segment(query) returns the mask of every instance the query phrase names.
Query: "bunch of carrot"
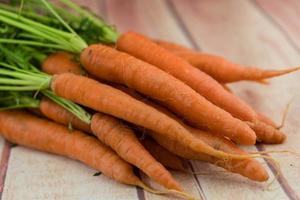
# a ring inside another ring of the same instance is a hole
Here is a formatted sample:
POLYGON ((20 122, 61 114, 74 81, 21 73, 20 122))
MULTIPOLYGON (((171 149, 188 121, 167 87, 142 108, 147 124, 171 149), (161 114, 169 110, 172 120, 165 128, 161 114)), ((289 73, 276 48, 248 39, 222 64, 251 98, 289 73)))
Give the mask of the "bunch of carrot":
POLYGON ((237 145, 253 145, 257 142, 276 144, 283 143, 286 137, 268 117, 256 111, 248 104, 228 90, 225 84, 245 80, 263 82, 267 79, 299 70, 299 67, 282 70, 265 70, 255 67, 248 67, 232 63, 224 58, 196 51, 170 42, 154 40, 146 36, 133 32, 120 34, 114 29, 92 13, 81 8, 69 0, 59 0, 75 13, 65 11, 45 0, 33 3, 29 0, 27 7, 25 2, 22 13, 16 14, 17 7, 6 5, 0 5, 0 23, 12 31, 2 31, 0 41, 0 92, 0 132, 2 136, 14 143, 76 159, 102 172, 109 177, 126 184, 135 185, 157 194, 175 193, 187 198, 191 198, 166 168, 187 172, 186 160, 199 160, 208 162, 256 181, 267 181, 268 174, 262 165, 253 158, 264 157, 260 153, 250 154, 240 149, 237 145), (149 177, 167 189, 161 192, 148 187, 133 173, 132 166, 137 167, 149 177), (39 117, 25 110, 17 110, 17 108, 35 108, 40 115, 39 117), (10 48, 21 49, 23 53, 11 52, 10 48), (31 11, 36 9, 43 10, 40 15, 31 11), (146 137, 140 140, 140 133, 146 133, 146 137), (89 25, 82 28, 83 22, 89 25))

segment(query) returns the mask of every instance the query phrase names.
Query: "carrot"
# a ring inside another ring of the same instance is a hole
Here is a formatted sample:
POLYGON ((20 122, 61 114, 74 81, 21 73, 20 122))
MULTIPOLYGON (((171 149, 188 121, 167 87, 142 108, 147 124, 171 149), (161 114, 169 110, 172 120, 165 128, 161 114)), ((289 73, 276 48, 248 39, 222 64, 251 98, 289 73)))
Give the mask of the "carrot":
POLYGON ((226 84, 222 84, 222 87, 229 92, 233 92, 232 91, 226 84))
POLYGON ((141 139, 141 142, 146 149, 150 152, 153 157, 161 163, 168 168, 175 170, 182 171, 186 171, 186 168, 183 160, 179 157, 163 147, 156 142, 152 139, 149 137, 145 137, 147 138, 141 139))
MULTIPOLYGON (((264 168, 256 160, 252 159, 239 160, 227 161, 223 159, 214 157, 204 153, 197 153, 189 148, 184 147, 176 142, 167 140, 162 136, 152 134, 152 136, 160 145, 179 156, 189 159, 200 160, 212 163, 212 164, 217 165, 232 172, 237 173, 256 181, 264 181, 268 179, 268 175, 264 168)), ((118 86, 119 89, 125 92, 151 106, 159 110, 180 123, 193 134, 195 140, 199 140, 204 142, 216 149, 226 152, 234 153, 238 154, 247 155, 247 153, 241 150, 233 143, 227 139, 207 132, 196 129, 186 125, 176 116, 166 109, 142 97, 138 94, 128 88, 118 86)), ((143 130, 147 132, 145 133, 151 134, 151 131, 143 130)))
MULTIPOLYGON (((179 143, 172 141, 167 141, 163 136, 153 135, 152 133, 152 137, 161 145, 170 151, 178 155, 187 159, 190 159, 206 161, 224 168, 231 172, 238 173, 253 180, 260 181, 264 181, 268 179, 267 173, 263 167, 254 159, 246 159, 241 161, 239 160, 227 161, 223 159, 214 157, 204 153, 197 153, 190 149, 177 144, 179 143)), ((158 105, 142 97, 138 94, 128 88, 118 86, 119 89, 125 92, 151 106, 159 110, 180 123, 194 135, 195 140, 199 140, 204 142, 216 149, 221 150, 225 152, 246 155, 246 153, 238 148, 235 144, 224 138, 207 132, 196 129, 186 125, 176 116, 165 108, 158 105)), ((147 133, 151 134, 151 132, 144 130, 147 133)))
POLYGON ((162 101, 171 109, 177 113, 179 113, 189 120, 196 123, 200 126, 206 126, 212 130, 221 132, 238 143, 251 145, 255 143, 255 133, 243 122, 233 117, 229 114, 211 103, 192 89, 180 81, 152 65, 137 59, 125 53, 120 52, 112 48, 98 44, 96 45, 92 45, 85 49, 81 54, 81 61, 87 71, 99 78, 118 83, 124 84, 140 92, 162 101))
POLYGON ((257 112, 258 117, 261 122, 265 122, 264 123, 269 125, 275 128, 277 127, 277 124, 271 119, 262 113, 261 112, 257 112))
MULTIPOLYGON (((234 116, 242 120, 251 122, 252 129, 256 131, 257 137, 262 141, 266 140, 267 144, 271 142, 272 135, 281 135, 283 134, 274 128, 274 130, 266 124, 259 121, 259 118, 254 110, 247 104, 239 98, 223 88, 222 85, 206 74, 195 68, 185 61, 174 55, 156 44, 149 39, 143 36, 133 32, 124 33, 118 40, 117 45, 118 48, 161 68, 186 83, 199 93, 205 97, 216 105, 232 114, 234 116)), ((275 139, 276 143, 285 141, 283 136, 281 140, 275 139)), ((222 130, 217 130, 217 132, 222 132, 222 130)))
POLYGON ((249 126, 257 133, 257 139, 260 143, 261 142, 269 144, 279 144, 283 142, 286 138, 286 135, 279 130, 273 127, 262 122, 257 121, 255 124, 248 122, 249 126))
POLYGON ((218 81, 223 83, 227 83, 239 81, 243 80, 256 81, 261 81, 270 78, 279 76, 296 71, 300 70, 300 67, 291 68, 279 70, 268 70, 262 69, 255 67, 246 67, 229 61, 222 57, 210 54, 204 53, 199 52, 191 49, 186 48, 180 45, 169 42, 163 41, 156 41, 158 45, 162 47, 180 57, 199 69, 208 74, 218 81))
POLYGON ((182 189, 180 185, 164 167, 152 157, 149 153, 140 143, 134 133, 129 127, 125 126, 122 122, 107 115, 99 113, 94 114, 89 124, 84 122, 80 120, 74 115, 70 112, 47 98, 43 98, 41 102, 39 107, 43 115, 59 123, 66 125, 70 123, 76 128, 85 131, 89 133, 93 133, 100 141, 109 146, 123 159, 137 167, 147 174, 150 178, 159 183, 168 189, 172 189, 182 191, 182 189))
POLYGON ((23 145, 31 148, 56 154, 68 157, 82 162, 91 167, 100 171, 107 176, 113 179, 126 184, 139 186, 144 188, 144 185, 139 178, 135 176, 132 170, 132 167, 118 156, 110 149, 92 137, 86 135, 79 131, 72 131, 72 133, 65 127, 43 119, 34 116, 25 112, 19 111, 0 111, 0 132, 2 136, 13 143, 23 145))
POLYGON ((56 122, 61 124, 68 125, 70 124, 75 128, 79 130, 83 131, 87 133, 92 133, 91 128, 90 130, 90 125, 82 121, 70 112, 59 105, 55 103, 49 99, 45 97, 43 97, 40 102, 39 107, 40 112, 45 116, 50 119, 56 122))
MULTIPOLYGON (((218 108, 202 97, 189 87, 161 70, 151 66, 146 76, 145 70, 141 70, 142 66, 136 66, 137 60, 132 58, 119 61, 120 56, 115 57, 116 54, 112 55, 110 50, 107 55, 107 52, 95 51, 93 50, 102 49, 102 45, 94 45, 88 46, 86 42, 66 23, 62 23, 68 31, 62 31, 19 15, 13 12, 0 9, 1 16, 0 20, 5 24, 16 27, 37 37, 33 41, 5 40, 6 42, 19 43, 30 45, 49 47, 80 54, 81 62, 89 72, 93 69, 98 68, 97 72, 99 72, 103 66, 99 68, 104 57, 108 55, 113 56, 113 59, 106 60, 106 64, 126 66, 124 64, 125 60, 131 63, 135 62, 134 66, 126 67, 130 73, 130 76, 127 76, 125 72, 118 76, 128 77, 132 79, 129 81, 133 83, 137 76, 143 83, 135 84, 141 86, 145 92, 151 92, 153 97, 159 98, 167 101, 168 105, 175 110, 179 110, 188 117, 199 124, 204 124, 213 129, 219 130, 229 137, 235 139, 235 141, 244 144, 255 144, 255 134, 246 124, 239 120, 234 118, 228 113, 218 108), (158 78, 153 81, 153 77, 156 77, 158 72, 167 80, 162 80, 158 78), (165 83, 170 80, 174 80, 168 83, 169 87, 165 87, 165 83), (197 112, 191 112, 192 107, 197 112), (117 61, 110 64, 111 60, 117 61), (42 38, 46 42, 40 42, 42 38), (140 77, 132 74, 140 74, 140 77), (176 82, 175 88, 172 84, 176 82), (138 71, 133 71, 133 69, 138 69, 138 71), (147 75, 146 83, 144 80, 147 75), (159 88, 159 92, 155 91, 159 88), (181 90, 178 92, 178 87, 181 90), (160 94, 158 97, 156 93, 160 94)), ((57 13, 47 1, 42 1, 50 12, 56 16, 57 20, 63 22, 57 13)), ((30 90, 34 88, 39 90, 48 87, 49 78, 46 84, 30 86, 30 90)), ((91 73, 97 77, 102 76, 109 76, 111 72, 107 74, 91 73)), ((126 68, 118 66, 119 75, 126 68)), ((28 90, 29 86, 24 86, 16 90, 28 90)), ((102 100, 102 108, 108 111, 102 100)), ((87 101, 95 106, 95 101, 87 101)), ((78 82, 73 82, 74 87, 78 85, 78 82)), ((119 110, 120 104, 119 108, 111 110, 108 112, 119 110)), ((152 65, 144 65, 143 69, 150 66, 152 65)), ((65 88, 62 82, 59 87, 65 88)), ((82 100, 87 98, 80 97, 80 100, 82 100)), ((105 98, 107 103, 110 99, 105 98)), ((62 89, 64 95, 66 90, 62 89)), ((54 77, 54 82, 58 78, 54 77)), ((105 47, 107 50, 112 48, 105 47)), ((111 75, 109 78, 113 78, 111 75)), ((68 96, 71 98, 75 97, 68 96)))
MULTIPOLYGON (((197 153, 192 150, 181 145, 174 141, 168 141, 162 136, 154 135, 155 140, 159 141, 162 146, 176 154, 187 159, 198 160, 209 162, 213 164, 221 167, 227 170, 241 175, 255 181, 265 181, 268 179, 268 175, 266 171, 261 164, 254 159, 234 160, 229 161, 211 156, 201 153, 197 153)), ((225 152, 239 154, 243 155, 247 155, 247 153, 238 148, 235 144, 224 138, 201 131, 197 129, 197 130, 193 131, 194 136, 194 140, 199 140, 207 142, 210 145, 217 149, 219 149, 225 152)))
POLYGON ((197 92, 216 105, 242 120, 253 121, 256 117, 256 113, 246 104, 238 98, 227 91, 215 80, 206 74, 191 65, 182 59, 174 55, 163 48, 159 46, 146 37, 133 32, 129 32, 122 35, 118 40, 117 44, 117 48, 121 50, 131 54, 143 60, 156 66, 169 73, 180 80, 184 82, 192 88, 197 92))
POLYGON ((224 152, 216 151, 204 143, 198 141, 194 142, 189 132, 179 123, 166 115, 151 107, 135 99, 121 91, 100 83, 89 78, 68 73, 63 73, 65 74, 55 75, 52 79, 51 88, 57 95, 91 108, 97 111, 105 113, 154 131, 158 134, 164 135, 171 140, 176 140, 193 149, 196 151, 208 153, 217 157, 228 158, 243 159, 243 156, 225 154, 224 152), (89 91, 85 89, 89 87, 89 91))
POLYGON ((98 113, 93 116, 91 126, 93 133, 102 141, 107 144, 113 149, 125 160, 135 165, 144 172, 152 179, 164 186, 168 189, 173 189, 179 191, 184 191, 180 185, 164 167, 152 157, 149 153, 140 143, 134 133, 131 129, 125 126, 119 121, 109 116, 98 113))
POLYGON ((42 62, 41 69, 48 74, 60 74, 66 72, 68 72, 80 75, 86 74, 85 73, 83 69, 82 70, 79 63, 77 62, 75 62, 74 57, 73 55, 66 52, 57 52, 50 55, 42 62))

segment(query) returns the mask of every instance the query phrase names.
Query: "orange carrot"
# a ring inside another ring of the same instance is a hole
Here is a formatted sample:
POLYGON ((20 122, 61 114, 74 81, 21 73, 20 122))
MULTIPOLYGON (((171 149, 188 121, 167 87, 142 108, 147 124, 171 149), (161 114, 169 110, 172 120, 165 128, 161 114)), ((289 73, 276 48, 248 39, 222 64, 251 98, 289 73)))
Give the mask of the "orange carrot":
MULTIPOLYGON (((266 124, 260 122, 256 112, 247 104, 239 98, 223 88, 222 85, 208 75, 195 68, 184 60, 174 55, 144 36, 131 32, 124 34, 119 38, 117 45, 118 48, 159 67, 186 83, 199 93, 205 97, 216 105, 232 114, 234 116, 242 120, 251 122, 252 126, 252 129, 256 130, 257 137, 259 137, 262 142, 269 131, 271 135, 275 134, 282 135, 277 129, 272 129, 266 124), (262 128, 265 124, 266 128, 262 128)), ((266 139, 269 144, 271 136, 270 137, 266 139)), ((220 130, 216 132, 223 132, 220 130)))
POLYGON ((261 142, 269 144, 279 144, 283 142, 286 138, 285 134, 283 133, 279 130, 275 128, 274 127, 258 121, 254 124, 250 122, 248 123, 251 128, 257 133, 257 139, 260 143, 261 142))
POLYGON ((233 92, 232 91, 226 84, 222 84, 222 87, 229 92, 233 92))
POLYGON ((256 113, 246 104, 238 98, 229 92, 224 89, 218 82, 206 74, 196 68, 192 66, 184 60, 174 55, 156 44, 149 39, 144 36, 131 32, 129 32, 122 35, 119 39, 117 43, 117 48, 141 59, 156 66, 169 73, 180 80, 184 82, 192 88, 197 92, 216 105, 242 120, 253 121, 256 119, 256 113))
POLYGON ((220 82, 225 83, 240 81, 242 80, 259 81, 270 78, 279 76, 296 71, 300 69, 300 67, 291 68, 279 70, 268 70, 262 69, 255 67, 247 67, 237 64, 231 62, 222 57, 210 54, 198 52, 194 50, 186 48, 180 45, 169 42, 161 41, 157 41, 157 44, 171 52, 187 61, 192 65, 196 67, 204 72, 208 74, 220 82))
MULTIPOLYGON (((194 141, 191 133, 184 128, 181 124, 159 111, 135 99, 121 91, 93 80, 89 78, 68 73, 63 73, 65 74, 56 75, 52 78, 51 87, 52 89, 57 95, 94 109, 94 110, 108 114, 154 131, 157 134, 163 135, 170 140, 174 140, 179 142, 195 151, 209 154, 219 158, 236 159, 243 159, 250 156, 244 156, 224 153, 224 152, 215 150, 203 142, 199 141, 194 141), (89 90, 85 89, 89 87, 89 90)), ((257 156, 256 154, 251 157, 257 156)))
MULTIPOLYGON (((253 180, 260 181, 264 181, 268 179, 268 176, 265 170, 256 160, 252 159, 239 160, 227 161, 223 159, 217 158, 204 153, 197 153, 189 148, 184 147, 176 142, 167 140, 162 136, 152 134, 152 137, 161 145, 170 151, 180 156, 188 159, 192 159, 206 161, 224 168, 235 173, 238 173, 253 180)), ((115 86, 123 91, 151 106, 159 110, 180 123, 193 134, 195 140, 199 140, 204 142, 214 148, 227 152, 239 154, 246 155, 247 153, 239 149, 235 144, 224 138, 219 136, 214 135, 210 133, 196 129, 186 125, 177 117, 165 108, 158 105, 142 97, 135 92, 127 88, 120 86, 115 86)), ((146 133, 151 134, 151 132, 143 129, 146 133)))
POLYGON ((177 113, 179 113, 189 120, 196 123, 200 126, 206 126, 212 130, 221 132, 238 143, 249 145, 255 143, 255 133, 243 122, 238 119, 232 117, 230 114, 214 105, 185 84, 177 79, 150 64, 137 59, 125 53, 120 52, 112 48, 102 45, 96 44, 98 45, 92 45, 85 49, 81 54, 81 61, 87 71, 96 76, 105 80, 124 84, 142 93, 164 102, 168 107, 177 113))
POLYGON ((93 168, 100 171, 107 176, 125 184, 134 185, 143 187, 143 184, 139 178, 135 176, 132 170, 132 167, 120 158, 110 149, 92 137, 86 135, 79 131, 72 131, 72 133, 65 127, 21 111, 0 111, 0 132, 2 136, 13 143, 23 145, 31 148, 64 156, 80 161, 93 168))
POLYGON ((161 163, 168 168, 175 170, 182 171, 186 171, 186 168, 183 160, 179 157, 163 147, 156 142, 152 139, 149 137, 145 137, 147 138, 141 139, 141 142, 146 149, 150 152, 153 157, 161 163))
MULTIPOLYGON (((70 71, 75 73, 80 71, 80 65, 73 59, 69 59, 73 56, 72 55, 68 53, 58 52, 60 53, 55 53, 49 56, 48 57, 44 62, 42 66, 43 66, 43 70, 46 69, 46 73, 54 74, 58 74, 70 71)), ((253 129, 257 132, 258 132, 257 136, 259 141, 267 143, 281 143, 285 138, 285 136, 280 132, 269 127, 265 128, 261 125, 257 127, 254 126, 253 129), (261 134, 259 133, 262 132, 261 134)), ((267 117, 260 114, 258 114, 258 118, 263 122, 265 122, 270 125, 276 127, 275 123, 271 124, 271 120, 267 119, 267 117)), ((76 125, 83 126, 80 122, 79 123, 75 123, 75 128, 79 128, 76 125)), ((90 130, 86 128, 84 129, 78 129, 83 130, 86 132, 90 132, 90 130)), ((223 86, 224 88, 228 90, 228 89, 225 84, 223 86)), ((70 122, 77 119, 76 118, 70 121, 70 122)))
POLYGON ((91 128, 93 132, 101 141, 108 145, 113 149, 125 160, 133 164, 147 174, 150 178, 159 183, 168 189, 173 189, 179 191, 183 191, 180 185, 172 176, 162 165, 161 163, 157 162, 141 144, 134 133, 131 129, 127 127, 119 121, 109 116, 98 113, 92 116, 91 128))
MULTIPOLYGON (((261 164, 254 159, 234 160, 230 161, 213 157, 206 154, 201 153, 197 153, 188 148, 184 147, 176 142, 174 141, 166 141, 164 137, 159 135, 154 135, 154 138, 164 147, 176 154, 187 159, 198 160, 209 162, 213 164, 221 167, 227 170, 241 175, 255 181, 265 181, 268 179, 268 175, 266 171, 261 164)), ((235 144, 228 140, 222 137, 219 137, 215 135, 198 130, 194 129, 193 133, 195 138, 194 140, 199 140, 204 141, 213 147, 221 150, 225 152, 239 154, 243 155, 247 155, 247 153, 238 148, 235 144)))
POLYGON ((85 74, 84 70, 83 70, 78 62, 75 62, 75 60, 72 54, 65 52, 58 52, 50 55, 43 61, 41 66, 42 70, 43 71, 47 73, 52 75, 55 74, 59 74, 68 72, 76 74, 81 75, 85 74))
MULTIPOLYGON (((152 157, 150 153, 142 146, 131 129, 125 126, 122 122, 107 115, 98 113, 94 114, 90 124, 84 123, 71 113, 62 107, 48 99, 44 98, 40 104, 40 109, 45 116, 59 123, 66 124, 71 123, 75 128, 92 133, 101 141, 112 148, 121 158, 134 165, 140 169, 150 177, 150 178, 159 183, 168 189, 172 189, 182 191, 182 189, 180 185, 164 167, 152 157)), ((58 74, 62 72, 55 69, 51 69, 53 73, 58 74)), ((62 63, 59 65, 63 69, 67 69, 66 64, 62 63)), ((51 60, 60 59, 51 57, 51 60)), ((47 63, 45 65, 48 69, 47 63)))
POLYGON ((87 124, 80 120, 74 115, 59 105, 48 99, 44 98, 41 102, 40 107, 41 112, 48 118, 59 123, 66 125, 70 122, 76 128, 83 131, 87 131, 94 134, 100 141, 109 146, 123 159, 139 168, 144 172, 152 179, 167 188, 182 191, 181 187, 168 171, 158 162, 153 158, 141 144, 138 140, 134 133, 130 128, 126 126, 120 121, 110 116, 98 113, 94 114, 91 121, 91 124, 87 124))
POLYGON ((76 129, 83 131, 87 133, 92 133, 91 128, 90 130, 90 125, 82 121, 70 112, 62 107, 51 100, 47 98, 43 97, 40 103, 39 109, 42 114, 43 115, 48 118, 58 123, 66 125, 70 125, 69 124, 76 129))

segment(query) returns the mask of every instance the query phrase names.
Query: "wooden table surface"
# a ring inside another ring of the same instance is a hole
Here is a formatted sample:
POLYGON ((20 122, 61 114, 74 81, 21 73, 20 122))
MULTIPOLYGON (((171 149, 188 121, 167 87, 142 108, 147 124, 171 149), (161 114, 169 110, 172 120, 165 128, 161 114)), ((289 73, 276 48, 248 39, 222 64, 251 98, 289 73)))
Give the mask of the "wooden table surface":
MULTIPOLYGON (((221 55, 242 64, 259 66, 263 68, 278 68, 300 64, 300 25, 299 21, 300 13, 300 0, 228 0, 224 1, 212 0, 96 0, 76 0, 82 4, 88 6, 98 13, 111 23, 116 25, 120 31, 134 30, 148 35, 152 37, 173 41, 204 51, 221 55)), ((150 194, 134 187, 119 184, 103 176, 92 176, 96 171, 87 167, 80 163, 66 158, 36 151, 19 146, 13 146, 1 138, 0 188, 2 200, 48 200, 52 199, 75 200, 95 199, 99 200, 122 199, 154 199, 174 199, 174 197, 161 197, 150 194)), ((270 181, 266 183, 256 183, 239 176, 224 172, 220 169, 203 162, 191 162, 190 166, 193 171, 204 173, 200 175, 189 175, 172 172, 188 192, 199 198, 211 200, 223 199, 262 199, 295 200, 300 199, 300 158, 290 154, 274 154, 274 158, 279 161, 281 168, 278 175, 275 165, 270 162, 260 159, 267 169, 270 175, 270 181)), ((298 123, 300 116, 300 72, 271 80, 268 86, 244 82, 231 85, 235 93, 241 97, 256 109, 266 114, 279 123, 286 104, 294 97, 283 131, 287 133, 288 137, 287 141, 281 145, 259 145, 245 148, 250 151, 265 150, 288 150, 300 152, 300 123, 298 123)), ((141 175, 147 183, 152 184, 145 176, 141 175)))

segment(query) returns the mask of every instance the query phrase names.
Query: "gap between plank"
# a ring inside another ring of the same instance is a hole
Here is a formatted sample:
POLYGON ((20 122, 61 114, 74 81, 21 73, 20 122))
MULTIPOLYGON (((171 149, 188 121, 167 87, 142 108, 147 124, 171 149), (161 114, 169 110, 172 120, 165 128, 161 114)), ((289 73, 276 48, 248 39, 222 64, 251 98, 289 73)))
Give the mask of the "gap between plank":
POLYGON ((188 166, 189 164, 190 168, 194 174, 193 175, 198 187, 196 188, 198 188, 199 196, 200 196, 202 200, 206 200, 207 199, 204 192, 202 188, 199 180, 196 174, 193 166, 191 162, 192 161, 188 161, 188 166))
MULTIPOLYGON (((171 0, 166 0, 167 5, 178 25, 184 33, 186 37, 190 42, 195 49, 200 50, 201 50, 200 46, 196 43, 187 27, 184 22, 181 18, 171 0)), ((290 186, 289 184, 280 171, 277 179, 280 185, 288 197, 292 200, 300 200, 299 198, 290 186)), ((281 27, 279 24, 278 24, 266 13, 262 9, 257 3, 252 1, 254 6, 274 25, 275 25, 286 38, 292 46, 294 48, 298 51, 300 51, 300 49, 295 45, 291 39, 281 27)), ((267 160, 265 160, 268 166, 271 170, 274 176, 275 176, 276 172, 276 168, 273 163, 267 160)), ((260 151, 264 151, 265 147, 262 145, 256 145, 256 148, 260 151)), ((198 186, 202 192, 202 189, 199 181, 197 176, 195 176, 198 186)), ((192 169, 193 171, 192 165, 189 163, 192 169)))
POLYGON ((251 0, 249 2, 261 13, 263 17, 267 19, 280 33, 285 37, 288 42, 293 48, 294 49, 299 53, 300 53, 300 48, 296 43, 295 45, 294 41, 285 30, 279 23, 275 21, 271 15, 267 13, 267 11, 258 4, 256 0, 255 1, 251 0))
POLYGON ((9 160, 11 150, 12 146, 12 144, 6 140, 4 141, 4 145, 1 157, 0 166, 0 200, 2 199, 3 190, 4 190, 5 181, 9 160))
POLYGON ((201 50, 200 46, 196 43, 187 27, 184 22, 178 14, 174 5, 172 1, 173 0, 165 0, 167 7, 171 13, 173 17, 177 23, 179 27, 183 32, 186 37, 192 46, 192 48, 196 49, 197 50, 201 50))
MULTIPOLYGON (((144 189, 137 186, 136 185, 137 196, 139 200, 146 200, 145 193, 144 189)), ((142 180, 140 172, 138 168, 134 167, 134 174, 141 180, 142 180)))
MULTIPOLYGON (((281 170, 278 171, 278 170, 275 164, 272 162, 264 158, 264 159, 268 166, 271 170, 275 177, 275 174, 278 174, 276 178, 279 183, 288 197, 292 200, 300 200, 296 193, 294 191, 291 187, 286 179, 281 172, 281 170)), ((265 147, 261 144, 256 144, 256 148, 260 151, 266 151, 265 147)), ((267 153, 266 155, 268 155, 267 153)))

